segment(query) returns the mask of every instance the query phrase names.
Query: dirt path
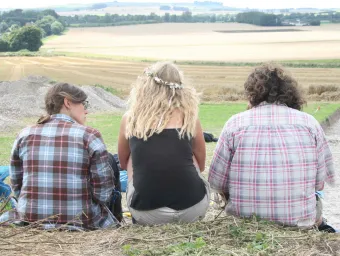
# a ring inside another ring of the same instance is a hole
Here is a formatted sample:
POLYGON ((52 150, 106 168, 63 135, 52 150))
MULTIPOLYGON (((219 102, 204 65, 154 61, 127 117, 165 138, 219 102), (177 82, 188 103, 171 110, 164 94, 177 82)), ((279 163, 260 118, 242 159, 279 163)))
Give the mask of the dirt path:
POLYGON ((21 79, 23 76, 24 78, 24 70, 23 65, 19 64, 14 66, 13 67, 11 73, 10 78, 9 80, 13 81, 21 79))
POLYGON ((10 77, 9 78, 8 80, 13 81, 18 80, 25 76, 25 69, 21 58, 15 58, 12 63, 12 61, 5 60, 5 64, 10 65, 11 67, 10 73, 6 75, 10 77))
POLYGON ((328 221, 332 225, 339 229, 340 229, 340 174, 339 170, 340 162, 340 120, 326 131, 326 135, 333 154, 335 168, 336 168, 337 181, 336 186, 332 187, 326 185, 324 190, 325 194, 324 205, 324 216, 328 221))

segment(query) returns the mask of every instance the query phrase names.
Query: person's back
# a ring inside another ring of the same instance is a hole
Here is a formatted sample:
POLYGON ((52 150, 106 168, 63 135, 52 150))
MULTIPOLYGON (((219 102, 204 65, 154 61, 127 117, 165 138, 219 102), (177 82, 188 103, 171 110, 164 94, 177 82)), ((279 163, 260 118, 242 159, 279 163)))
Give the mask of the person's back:
POLYGON ((203 199, 206 193, 205 186, 198 173, 193 161, 192 144, 192 140, 186 137, 182 139, 178 138, 178 133, 177 129, 165 129, 159 134, 155 134, 146 141, 133 137, 129 141, 132 159, 132 163, 134 168, 133 183, 136 190, 132 198, 131 207, 141 210, 166 206, 173 209, 180 210, 185 209, 197 203, 203 199), (143 200, 143 198, 148 198, 148 200, 143 200))
POLYGON ((212 188, 225 194, 229 198, 226 211, 234 215, 248 217, 254 214, 261 218, 267 219, 290 225, 305 226, 309 227, 321 221, 321 210, 317 203, 316 190, 322 190, 325 181, 331 184, 334 182, 334 171, 331 154, 321 127, 314 117, 300 111, 303 101, 296 86, 296 82, 279 67, 268 65, 264 65, 254 70, 245 84, 246 93, 250 102, 250 109, 234 116, 228 120, 220 136, 210 168, 209 179, 212 188))
MULTIPOLYGON (((235 116, 228 121, 224 129, 227 134, 221 134, 225 144, 229 145, 232 152, 232 159, 228 176, 228 181, 226 185, 229 189, 229 201, 226 211, 241 216, 250 216, 254 214, 262 218, 278 221, 290 225, 312 226, 315 222, 316 216, 316 204, 315 189, 323 189, 323 179, 326 175, 326 168, 318 169, 321 165, 331 163, 331 154, 320 154, 324 145, 323 133, 315 119, 306 113, 282 105, 263 103, 253 108, 235 116)), ((332 181, 334 177, 332 173, 328 181, 332 181)), ((213 168, 210 175, 214 175, 213 168)))
MULTIPOLYGON (((88 163, 90 162, 95 149, 96 140, 100 140, 100 134, 95 130, 91 128, 77 124, 72 119, 65 115, 59 114, 53 116, 49 122, 24 129, 19 135, 17 139, 17 159, 12 158, 12 174, 11 178, 13 184, 18 184, 15 167, 17 162, 22 165, 23 177, 18 200, 17 210, 26 221, 31 222, 51 218, 49 217, 57 215, 58 223, 82 222, 84 226, 94 226, 100 220, 101 206, 92 202, 89 167, 88 163), (91 150, 84 150, 84 144, 91 150)), ((19 176, 22 170, 18 170, 19 176)))
POLYGON ((114 187, 114 176, 109 161, 108 152, 99 132, 92 128, 84 126, 87 112, 86 94, 80 89, 68 84, 56 84, 49 89, 45 99, 47 115, 39 120, 37 125, 23 129, 17 137, 14 143, 11 155, 10 174, 12 189, 18 200, 16 209, 0 217, 4 221, 17 221, 34 222, 38 221, 47 224, 46 228, 64 224, 88 228, 103 228, 117 225, 117 221, 105 204, 110 200, 114 187))
POLYGON ((148 69, 139 77, 130 94, 130 106, 128 111, 122 119, 118 145, 118 152, 121 166, 127 169, 129 181, 127 196, 127 204, 136 222, 140 224, 158 224, 176 222, 193 222, 203 217, 209 205, 209 184, 200 177, 200 171, 204 171, 206 154, 202 129, 198 117, 198 95, 192 87, 183 85, 183 77, 177 67, 171 63, 157 63, 148 69))

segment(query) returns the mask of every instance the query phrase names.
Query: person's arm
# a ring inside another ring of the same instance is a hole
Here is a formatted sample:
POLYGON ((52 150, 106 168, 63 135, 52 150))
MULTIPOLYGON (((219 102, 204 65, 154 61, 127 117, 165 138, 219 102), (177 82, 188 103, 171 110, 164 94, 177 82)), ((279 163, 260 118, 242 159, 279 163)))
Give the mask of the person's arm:
POLYGON ((228 187, 227 189, 228 174, 231 162, 232 156, 232 149, 231 145, 233 144, 233 140, 232 136, 228 131, 228 127, 227 123, 224 128, 220 136, 215 149, 212 161, 210 166, 208 180, 213 190, 224 195, 228 200, 228 187))
POLYGON ((205 170, 206 152, 205 140, 204 139, 203 132, 200 121, 198 120, 197 119, 196 128, 196 135, 193 139, 193 154, 197 162, 197 163, 201 173, 202 172, 205 170))
POLYGON ((105 145, 103 141, 100 133, 97 131, 90 135, 89 140, 88 147, 90 159, 90 181, 92 190, 92 194, 94 198, 94 200, 104 204, 110 199, 114 188, 114 173, 109 163, 109 156, 105 145))
POLYGON ((317 136, 316 137, 316 141, 317 159, 318 163, 317 164, 317 171, 315 189, 316 191, 320 191, 323 190, 324 186, 324 182, 326 182, 330 185, 333 185, 335 182, 335 171, 332 156, 332 154, 326 139, 323 131, 321 127, 319 127, 317 136))
POLYGON ((19 156, 19 152, 20 142, 19 135, 18 137, 15 141, 12 149, 11 156, 9 172, 10 179, 11 183, 11 187, 13 191, 16 198, 18 198, 20 194, 22 186, 23 178, 23 165, 22 161, 19 156))
POLYGON ((120 164, 122 169, 127 170, 128 163, 131 151, 130 152, 129 142, 127 138, 125 137, 126 125, 126 119, 127 119, 126 115, 124 115, 121 121, 120 129, 119 133, 118 142, 118 155, 120 164))

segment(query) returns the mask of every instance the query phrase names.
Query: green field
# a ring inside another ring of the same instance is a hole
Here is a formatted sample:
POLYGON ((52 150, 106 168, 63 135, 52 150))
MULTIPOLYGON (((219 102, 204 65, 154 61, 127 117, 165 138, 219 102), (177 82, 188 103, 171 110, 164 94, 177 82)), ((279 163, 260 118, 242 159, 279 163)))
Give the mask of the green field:
MULTIPOLYGON (((227 120, 233 115, 243 111, 246 109, 246 103, 228 103, 226 104, 202 104, 200 107, 200 118, 204 131, 212 133, 216 136, 218 136, 227 120)), ((117 139, 120 125, 121 115, 103 114, 89 114, 87 125, 98 129, 102 134, 105 142, 110 152, 117 152, 117 139)), ((312 115, 320 122, 321 122, 340 107, 340 103, 309 103, 304 109, 304 111, 312 115), (320 105, 320 110, 314 113, 318 107, 320 105)), ((16 135, 19 131, 19 130, 6 134, 0 134, 0 146, 1 150, 0 155, 0 165, 8 165, 10 156, 11 147, 16 135)), ((207 146, 207 154, 208 158, 207 165, 210 164, 210 160, 216 143, 209 143, 207 146)), ((35 120, 27 120, 27 124, 33 124, 35 120)))

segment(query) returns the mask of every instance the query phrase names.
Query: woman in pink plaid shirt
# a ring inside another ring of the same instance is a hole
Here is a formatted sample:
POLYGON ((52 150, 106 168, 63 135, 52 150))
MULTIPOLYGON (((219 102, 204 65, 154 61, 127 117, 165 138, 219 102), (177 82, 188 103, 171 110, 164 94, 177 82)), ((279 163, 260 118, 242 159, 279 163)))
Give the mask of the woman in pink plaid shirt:
POLYGON ((314 117, 301 111, 304 101, 299 90, 297 82, 280 66, 272 64, 266 64, 256 68, 249 76, 244 86, 247 97, 249 101, 248 110, 231 117, 224 126, 214 154, 209 173, 209 181, 213 190, 224 194, 228 200, 226 208, 227 212, 237 216, 248 217, 254 214, 262 218, 282 223, 286 225, 305 227, 318 226, 320 230, 335 231, 331 227, 324 223, 322 217, 322 207, 320 199, 315 195, 316 191, 322 190, 325 182, 331 184, 335 183, 335 175, 331 152, 320 125, 314 117))

